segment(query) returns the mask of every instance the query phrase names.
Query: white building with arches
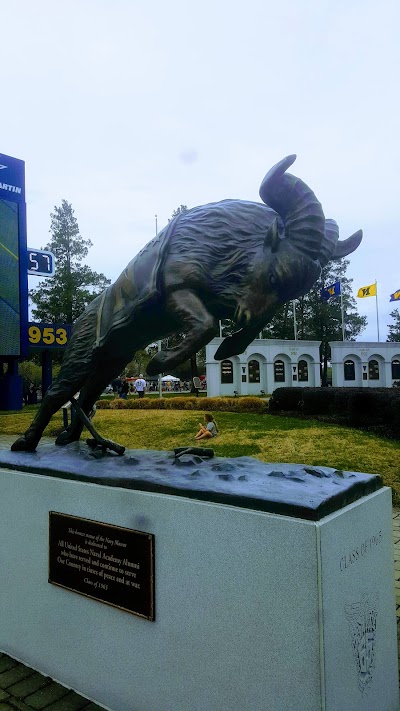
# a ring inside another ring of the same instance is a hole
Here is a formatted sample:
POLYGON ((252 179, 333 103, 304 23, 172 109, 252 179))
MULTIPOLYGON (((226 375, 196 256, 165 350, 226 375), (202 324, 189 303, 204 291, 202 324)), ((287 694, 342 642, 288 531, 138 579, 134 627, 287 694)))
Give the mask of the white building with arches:
POLYGON ((337 387, 392 387, 395 381, 400 381, 400 343, 394 342, 387 343, 371 342, 331 342, 332 386, 337 387))
MULTIPOLYGON (((243 353, 222 361, 216 361, 213 357, 224 338, 215 338, 206 347, 207 396, 230 395, 260 395, 260 393, 271 393, 278 387, 317 387, 321 386, 319 341, 264 339, 255 339, 243 353)), ((400 381, 400 343, 339 342, 330 342, 331 351, 332 383, 333 387, 392 387, 395 381, 400 381)))
POLYGON ((216 361, 213 357, 224 338, 215 338, 206 347, 206 364, 207 392, 208 396, 227 395, 258 395, 263 391, 270 394, 276 387, 304 386, 313 387, 320 386, 320 370, 319 341, 310 341, 267 339, 255 339, 242 354, 230 358, 223 361, 216 361))

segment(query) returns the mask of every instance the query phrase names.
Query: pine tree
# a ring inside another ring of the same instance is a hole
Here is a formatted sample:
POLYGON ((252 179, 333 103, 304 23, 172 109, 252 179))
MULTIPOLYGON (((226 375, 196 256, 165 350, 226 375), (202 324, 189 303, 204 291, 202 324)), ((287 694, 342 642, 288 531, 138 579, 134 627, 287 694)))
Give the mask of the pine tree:
POLYGON ((388 325, 389 331, 387 339, 388 342, 400 342, 400 310, 395 309, 390 313, 390 317, 394 320, 394 323, 388 325))
MULTIPOLYGON (((341 300, 339 296, 330 298, 328 302, 324 302, 321 298, 321 290, 340 280, 343 300, 345 335, 345 340, 353 341, 364 329, 367 323, 367 317, 357 314, 357 305, 352 293, 352 280, 345 276, 349 264, 349 260, 341 260, 337 262, 331 262, 322 269, 321 276, 308 293, 295 302, 297 326, 297 337, 302 340, 342 340, 342 329, 341 300)), ((266 327, 263 332, 264 337, 290 339, 294 338, 293 313, 293 302, 290 302, 280 309, 270 323, 266 327)))
POLYGON ((81 238, 77 221, 72 205, 63 199, 60 207, 56 206, 51 214, 50 240, 45 249, 52 252, 56 259, 56 272, 54 277, 48 278, 35 289, 30 290, 29 295, 35 306, 32 310, 33 317, 38 320, 46 322, 71 323, 79 316, 90 302, 110 284, 110 280, 106 278, 104 274, 95 272, 82 262, 86 257, 92 244, 90 240, 81 238))
POLYGON ((170 219, 167 221, 169 222, 174 218, 179 215, 184 213, 188 211, 188 207, 185 205, 181 204, 179 207, 174 210, 172 214, 170 219))
MULTIPOLYGON (((353 280, 345 276, 349 264, 349 260, 341 260, 337 262, 331 262, 323 268, 319 279, 308 293, 295 302, 297 329, 297 338, 301 340, 316 340, 320 342, 321 371, 322 385, 327 385, 327 369, 330 356, 329 341, 338 341, 343 339, 342 327, 341 300, 339 296, 332 297, 326 302, 321 297, 321 290, 340 280, 343 303, 345 340, 352 341, 363 331, 367 323, 367 317, 358 315, 356 301, 352 295, 351 286, 353 280)), ((271 322, 263 331, 263 336, 267 338, 273 338, 294 339, 293 301, 280 309, 271 322)))

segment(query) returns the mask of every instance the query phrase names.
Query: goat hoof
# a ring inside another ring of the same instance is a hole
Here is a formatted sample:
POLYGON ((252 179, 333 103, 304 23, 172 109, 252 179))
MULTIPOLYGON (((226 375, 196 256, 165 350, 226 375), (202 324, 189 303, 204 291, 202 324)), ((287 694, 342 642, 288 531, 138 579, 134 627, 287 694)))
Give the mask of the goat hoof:
POLYGON ((67 430, 63 430, 57 437, 54 443, 58 446, 63 446, 68 444, 80 438, 78 437, 74 436, 67 430))
POLYGON ((25 436, 21 436, 13 443, 11 447, 11 451, 20 452, 24 451, 29 452, 33 452, 36 450, 37 442, 33 441, 29 441, 25 436))
POLYGON ((168 353, 165 351, 159 351, 151 360, 147 365, 146 370, 147 374, 152 375, 156 375, 164 372, 165 365, 168 360, 168 353))

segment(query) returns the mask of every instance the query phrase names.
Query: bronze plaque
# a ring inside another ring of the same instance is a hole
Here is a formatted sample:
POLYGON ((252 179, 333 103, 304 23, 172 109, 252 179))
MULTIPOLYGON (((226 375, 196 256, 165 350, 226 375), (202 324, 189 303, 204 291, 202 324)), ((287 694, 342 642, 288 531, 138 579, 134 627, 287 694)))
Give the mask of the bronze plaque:
POLYGON ((49 582, 62 587, 153 621, 155 617, 154 592, 154 535, 129 529, 56 512, 49 512, 49 582))

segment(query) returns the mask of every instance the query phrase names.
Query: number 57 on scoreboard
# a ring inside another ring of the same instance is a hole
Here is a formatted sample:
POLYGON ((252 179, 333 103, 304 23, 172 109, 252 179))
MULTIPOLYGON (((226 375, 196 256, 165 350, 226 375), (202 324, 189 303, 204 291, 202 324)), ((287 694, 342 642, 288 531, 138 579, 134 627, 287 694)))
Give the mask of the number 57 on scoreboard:
POLYGON ((55 272, 55 257, 53 253, 47 251, 28 248, 27 252, 28 254, 28 274, 40 276, 53 276, 55 272))

